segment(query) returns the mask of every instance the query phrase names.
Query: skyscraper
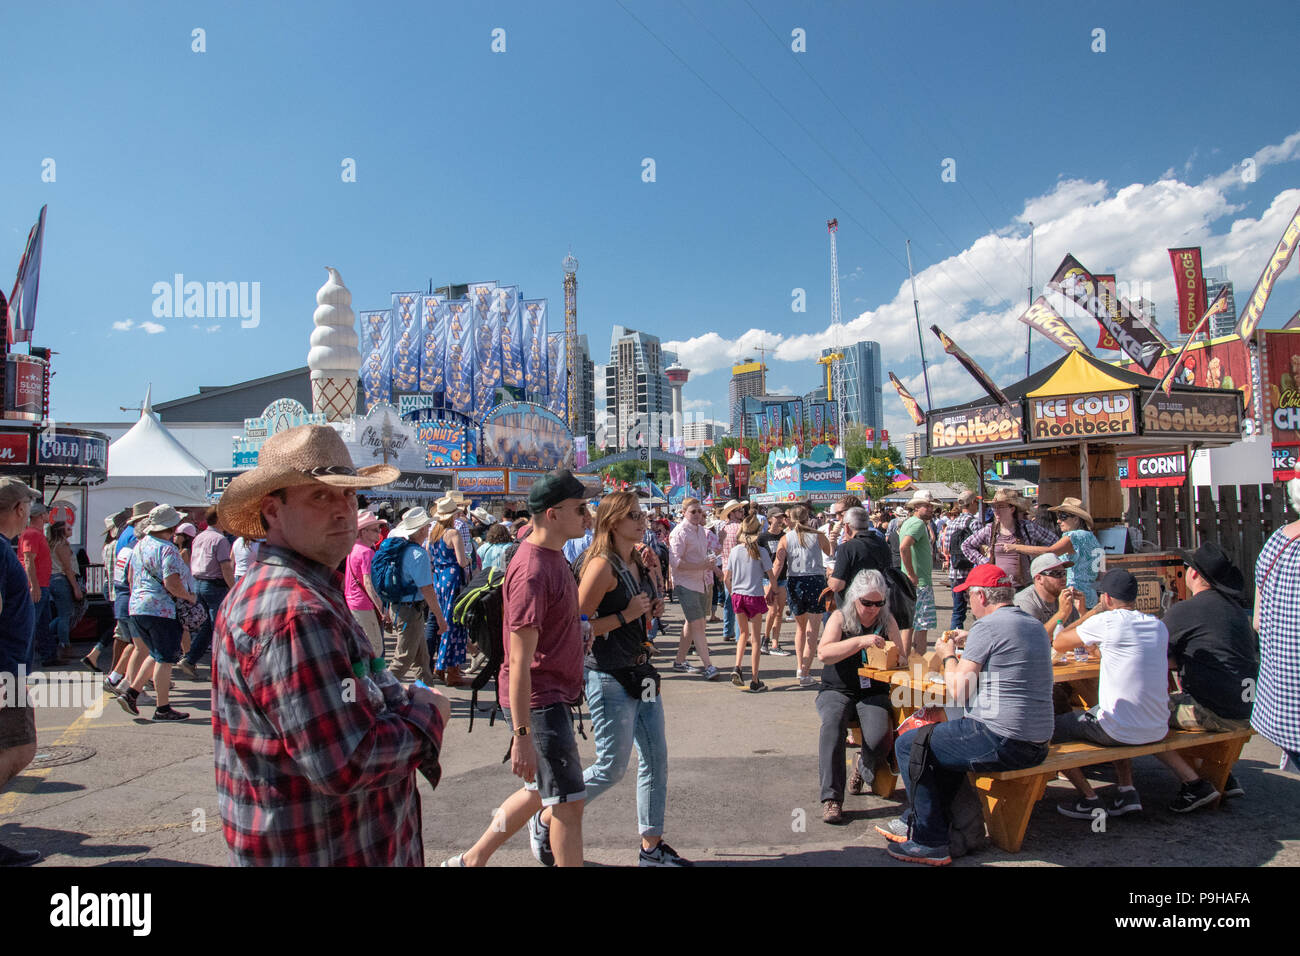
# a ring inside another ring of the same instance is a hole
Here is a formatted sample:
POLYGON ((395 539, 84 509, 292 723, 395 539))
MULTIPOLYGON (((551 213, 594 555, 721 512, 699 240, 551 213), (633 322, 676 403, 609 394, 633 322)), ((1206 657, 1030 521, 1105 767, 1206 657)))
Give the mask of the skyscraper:
POLYGON ((595 379, 594 364, 590 356, 587 335, 577 336, 578 350, 576 393, 577 412, 575 436, 587 435, 589 449, 595 449, 595 379))
POLYGON ((611 434, 606 443, 620 449, 636 444, 634 427, 648 430, 651 444, 657 444, 659 437, 668 437, 671 405, 670 385, 664 370, 677 359, 676 354, 662 350, 660 339, 656 336, 615 325, 611 334, 610 362, 606 367, 606 421, 611 434))
MULTIPOLYGON (((882 379, 881 346, 877 341, 861 341, 842 348, 845 373, 845 395, 841 397, 845 404, 845 422, 854 423, 861 428, 872 428, 878 431, 883 428, 882 379)), ((828 348, 822 350, 823 358, 833 351, 828 348)))
POLYGON ((1203 267, 1202 273, 1206 288, 1206 302, 1207 306, 1213 303, 1220 290, 1226 286, 1227 309, 1223 314, 1212 317, 1209 323, 1209 333, 1211 338, 1234 334, 1237 316, 1232 282, 1227 279, 1226 266, 1203 267))
POLYGON ((739 437, 755 437, 752 424, 746 421, 744 413, 744 401, 746 397, 758 396, 766 393, 766 367, 764 363, 747 357, 741 364, 733 366, 729 389, 729 428, 731 435, 739 437))

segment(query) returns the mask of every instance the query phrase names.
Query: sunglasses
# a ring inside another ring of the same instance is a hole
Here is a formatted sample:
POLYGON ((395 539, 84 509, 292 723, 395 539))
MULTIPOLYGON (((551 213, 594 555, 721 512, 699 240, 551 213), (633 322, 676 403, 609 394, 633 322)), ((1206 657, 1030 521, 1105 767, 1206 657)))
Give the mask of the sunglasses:
POLYGON ((1055 578, 1064 578, 1068 575, 1065 570, 1056 569, 1058 570, 1053 570, 1041 572, 1043 575, 1055 578))
POLYGON ((879 608, 884 606, 886 602, 885 600, 873 601, 863 598, 858 599, 858 604, 865 607, 870 607, 879 608))
POLYGON ((626 517, 639 523, 646 521, 648 516, 644 511, 636 511, 634 512, 629 512, 626 517))

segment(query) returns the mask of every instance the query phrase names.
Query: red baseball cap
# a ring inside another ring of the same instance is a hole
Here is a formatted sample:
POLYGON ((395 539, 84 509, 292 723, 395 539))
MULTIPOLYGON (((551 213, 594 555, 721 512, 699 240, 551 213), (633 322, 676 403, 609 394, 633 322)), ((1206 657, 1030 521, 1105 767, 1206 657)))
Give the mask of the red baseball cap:
POLYGON ((968 574, 964 582, 952 588, 952 592, 960 592, 972 587, 983 587, 987 588, 1000 587, 1014 587, 1014 582, 1001 568, 993 564, 985 564, 977 567, 968 574))

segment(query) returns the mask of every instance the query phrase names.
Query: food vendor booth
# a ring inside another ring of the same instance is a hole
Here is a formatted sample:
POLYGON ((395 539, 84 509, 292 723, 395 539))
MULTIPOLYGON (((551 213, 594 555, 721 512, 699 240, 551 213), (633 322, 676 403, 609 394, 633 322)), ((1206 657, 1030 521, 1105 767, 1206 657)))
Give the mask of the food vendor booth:
POLYGON ((1191 458, 1198 449, 1223 447, 1241 441, 1244 415, 1241 391, 1176 384, 1151 396, 1159 381, 1074 351, 1029 377, 1002 389, 1010 404, 1004 405, 987 399, 930 411, 926 421, 932 456, 969 458, 981 479, 991 462, 1007 459, 1038 459, 1040 467, 1039 504, 1058 505, 1067 497, 1079 498, 1094 520, 1094 530, 1107 552, 1107 567, 1126 566, 1140 579, 1139 610, 1160 615, 1173 599, 1185 597, 1182 560, 1176 552, 1134 552, 1125 525, 1125 483, 1178 484, 1179 520, 1185 526, 1184 540, 1191 542, 1191 491, 1186 476, 1191 458))

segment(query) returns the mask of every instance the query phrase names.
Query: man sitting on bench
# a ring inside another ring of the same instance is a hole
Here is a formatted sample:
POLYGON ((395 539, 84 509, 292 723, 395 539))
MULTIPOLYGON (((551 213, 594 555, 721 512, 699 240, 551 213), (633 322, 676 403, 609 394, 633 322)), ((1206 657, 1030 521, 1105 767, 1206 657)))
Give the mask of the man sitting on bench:
MULTIPOLYGON (((1258 671, 1257 638, 1241 602, 1245 579, 1218 544, 1208 542, 1184 558, 1188 566, 1185 578, 1191 597, 1172 606, 1163 618, 1169 633, 1169 664, 1179 675, 1182 690, 1170 697, 1170 726, 1175 729, 1216 733, 1249 728, 1254 686, 1258 671)), ((1181 754, 1170 752, 1157 755, 1178 777, 1182 788, 1169 809, 1174 812, 1188 812, 1213 801, 1214 789, 1181 754)), ((1223 792, 1223 798, 1245 795, 1234 777, 1229 773, 1223 792)))
MULTIPOLYGON (((1081 646, 1099 646, 1102 652, 1097 706, 1085 711, 1074 711, 1057 716, 1052 742, 1079 740, 1103 746, 1141 745, 1160 741, 1168 732, 1168 631, 1158 618, 1136 611, 1138 580, 1127 570, 1110 569, 1096 583, 1100 601, 1074 624, 1058 633, 1052 644, 1056 651, 1069 651, 1081 646)), ((1134 784, 1130 760, 1114 760, 1118 786, 1103 802, 1078 768, 1062 771, 1081 796, 1058 804, 1058 812, 1070 818, 1091 820, 1099 810, 1114 816, 1142 810, 1134 784)), ((1212 788, 1208 802, 1218 795, 1212 788)))

